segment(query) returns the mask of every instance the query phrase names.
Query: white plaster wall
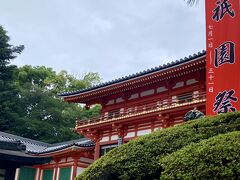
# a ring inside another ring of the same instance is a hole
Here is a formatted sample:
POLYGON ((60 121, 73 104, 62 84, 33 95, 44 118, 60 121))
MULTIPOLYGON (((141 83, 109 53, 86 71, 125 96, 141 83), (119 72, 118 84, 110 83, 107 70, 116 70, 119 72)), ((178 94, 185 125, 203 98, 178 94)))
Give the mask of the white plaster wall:
POLYGON ((118 139, 118 135, 113 135, 112 137, 111 135, 111 140, 117 140, 118 139))
POLYGON ((105 142, 109 141, 110 137, 109 139, 109 136, 106 136, 105 138, 104 136, 100 142, 105 142))
POLYGON ((49 164, 55 164, 55 161, 51 160, 49 164))
POLYGON ((93 163, 95 161, 93 159, 81 157, 80 160, 80 161, 89 163, 93 163))
POLYGON ((146 129, 148 130, 141 130, 137 132, 137 136, 142 136, 143 135, 150 134, 151 133, 151 129, 146 129))
POLYGON ((63 158, 59 161, 61 162, 65 162, 65 160, 67 159, 63 158))
POLYGON ((124 137, 126 138, 130 138, 135 136, 135 132, 128 132, 126 136, 124 137))
POLYGON ((81 167, 77 167, 77 176, 83 172, 84 170, 85 169, 81 167))
POLYGON ((73 160, 73 158, 72 157, 68 157, 67 160, 68 162, 73 160))

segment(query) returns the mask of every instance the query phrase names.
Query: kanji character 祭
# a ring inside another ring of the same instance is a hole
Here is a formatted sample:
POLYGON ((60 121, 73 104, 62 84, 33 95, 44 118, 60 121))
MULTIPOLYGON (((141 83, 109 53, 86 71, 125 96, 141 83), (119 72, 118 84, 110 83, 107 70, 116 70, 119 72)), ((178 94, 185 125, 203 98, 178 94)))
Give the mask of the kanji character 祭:
POLYGON ((232 42, 226 42, 224 43, 217 48, 215 50, 215 66, 216 68, 226 63, 228 63, 233 64, 235 61, 235 44, 232 42))
POLYGON ((220 0, 216 2, 217 7, 214 9, 213 13, 214 11, 214 14, 212 18, 213 18, 213 20, 217 21, 217 22, 223 19, 226 14, 227 14, 232 17, 236 16, 235 15, 235 13, 233 9, 232 8, 232 4, 228 1, 230 0, 220 0))
POLYGON ((232 102, 236 102, 238 101, 237 97, 234 96, 235 92, 234 90, 229 90, 231 91, 224 91, 219 93, 215 99, 216 100, 214 104, 214 112, 217 112, 218 114, 222 113, 226 113, 230 111, 235 112, 237 108, 233 107, 232 102))

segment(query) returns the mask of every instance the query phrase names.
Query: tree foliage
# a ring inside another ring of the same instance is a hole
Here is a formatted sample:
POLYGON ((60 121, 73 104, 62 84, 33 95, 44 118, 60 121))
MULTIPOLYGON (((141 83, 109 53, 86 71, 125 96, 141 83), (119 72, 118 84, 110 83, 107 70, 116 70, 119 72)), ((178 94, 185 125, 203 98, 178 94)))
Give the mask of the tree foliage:
POLYGON ((76 119, 80 117, 90 117, 99 114, 100 108, 99 106, 93 107, 92 109, 88 110, 78 104, 72 104, 64 102, 57 96, 57 93, 65 91, 71 91, 89 87, 90 83, 95 83, 99 81, 99 77, 97 74, 91 73, 86 74, 81 80, 78 80, 64 71, 57 73, 50 68, 47 68, 43 66, 37 67, 28 66, 19 67, 15 73, 15 83, 18 87, 18 91, 22 117, 18 121, 16 126, 15 126, 7 131, 22 136, 51 143, 64 141, 79 138, 80 136, 72 131, 75 125, 76 119), (87 78, 93 76, 97 78, 87 78))
POLYGON ((77 178, 80 180, 93 180, 97 179, 101 180, 122 179, 126 180, 129 179, 159 179, 163 170, 160 161, 163 158, 167 155, 177 151, 188 145, 201 142, 201 141, 215 136, 219 134, 224 134, 229 132, 238 131, 240 128, 240 113, 232 113, 230 114, 226 114, 215 117, 210 117, 199 120, 193 120, 178 126, 160 130, 151 134, 141 137, 117 148, 111 151, 96 161, 77 178))
POLYGON ((72 131, 75 125, 75 122, 78 117, 87 118, 99 114, 101 106, 96 106, 88 110, 78 104, 70 104, 62 101, 57 95, 58 93, 68 91, 73 91, 89 87, 100 82, 101 79, 97 73, 86 73, 81 79, 77 79, 73 76, 64 71, 57 73, 50 68, 42 66, 33 67, 29 65, 24 66, 19 68, 9 63, 16 57, 16 54, 20 54, 24 47, 20 46, 15 47, 9 44, 9 38, 7 35, 5 30, 0 26, 0 131, 7 132, 33 139, 53 143, 79 138, 80 136, 72 131))
POLYGON ((10 39, 6 32, 2 26, 0 26, 0 131, 5 131, 10 128, 14 127, 14 122, 19 118, 19 114, 17 112, 19 107, 17 106, 18 102, 17 89, 14 83, 14 71, 15 71, 17 67, 12 65, 10 65, 11 60, 15 59, 17 54, 19 54, 23 51, 24 47, 25 46, 13 46, 8 43, 10 39))

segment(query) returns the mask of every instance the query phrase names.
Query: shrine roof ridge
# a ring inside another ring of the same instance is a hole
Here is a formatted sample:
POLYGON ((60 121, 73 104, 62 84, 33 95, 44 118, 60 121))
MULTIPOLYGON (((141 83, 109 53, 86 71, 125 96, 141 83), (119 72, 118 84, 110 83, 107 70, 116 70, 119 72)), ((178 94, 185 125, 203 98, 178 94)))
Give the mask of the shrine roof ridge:
POLYGON ((77 91, 69 92, 65 92, 58 94, 59 96, 64 97, 71 96, 86 92, 98 89, 98 88, 102 88, 113 84, 122 82, 135 78, 150 74, 151 73, 152 73, 164 70, 168 68, 170 68, 193 60, 203 56, 206 55, 206 51, 204 50, 202 51, 197 53, 181 59, 179 60, 173 61, 170 63, 165 64, 149 69, 143 71, 127 76, 122 77, 114 80, 105 82, 88 88, 79 90, 77 91))
POLYGON ((95 143, 91 141, 91 140, 87 138, 83 138, 59 143, 52 144, 46 143, 39 141, 34 140, 11 134, 3 132, 0 131, 0 141, 7 142, 14 142, 19 141, 25 145, 26 145, 26 151, 31 154, 42 154, 56 151, 68 148, 69 147, 75 146, 78 147, 90 147, 95 146, 95 143))
POLYGON ((51 145, 51 146, 47 148, 42 150, 43 151, 32 152, 30 153, 37 154, 41 154, 48 153, 61 150, 66 149, 70 147, 74 147, 72 146, 78 147, 82 147, 84 148, 96 146, 94 145, 96 144, 87 138, 82 138, 80 139, 74 140, 60 143, 52 144, 51 145))
POLYGON ((4 132, 1 132, 0 130, 0 140, 8 142, 19 141, 26 142, 40 146, 45 147, 47 147, 51 145, 51 144, 35 140, 27 138, 26 138, 19 136, 4 132))

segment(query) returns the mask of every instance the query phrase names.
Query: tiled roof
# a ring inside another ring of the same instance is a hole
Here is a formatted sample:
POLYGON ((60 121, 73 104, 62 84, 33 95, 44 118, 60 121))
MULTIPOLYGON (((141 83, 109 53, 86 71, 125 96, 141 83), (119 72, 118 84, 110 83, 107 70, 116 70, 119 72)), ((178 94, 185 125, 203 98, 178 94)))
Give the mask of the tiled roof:
POLYGON ((169 68, 189 62, 198 58, 202 57, 206 55, 206 51, 204 50, 201 52, 196 53, 198 54, 194 54, 179 60, 173 61, 170 63, 165 64, 149 69, 127 76, 110 81, 103 83, 99 84, 95 86, 84 89, 78 90, 80 91, 68 92, 64 92, 60 94, 58 95, 63 97, 75 95, 86 92, 111 85, 129 80, 135 78, 139 77, 156 72, 164 70, 168 68, 169 68))
POLYGON ((5 149, 1 149, 0 152, 0 162, 1 166, 10 165, 15 167, 26 166, 30 166, 34 165, 41 164, 49 163, 52 159, 52 158, 48 156, 46 157, 42 157, 36 156, 29 154, 24 151, 11 150, 5 149))
POLYGON ((60 150, 65 149, 72 146, 81 147, 91 147, 95 145, 95 143, 90 140, 86 138, 70 141, 59 143, 54 144, 50 144, 39 141, 34 140, 26 138, 24 138, 20 136, 13 135, 8 133, 0 132, 0 141, 4 141, 9 142, 19 141, 25 145, 26 145, 26 151, 30 153, 38 154, 42 154, 56 151, 60 150))
POLYGON ((40 151, 47 148, 47 147, 51 145, 49 144, 38 141, 36 141, 31 139, 25 138, 19 136, 13 135, 8 133, 0 132, 0 140, 3 141, 13 142, 14 141, 21 141, 22 143, 26 145, 26 150, 30 152, 35 152, 40 151))
POLYGON ((95 143, 90 140, 86 138, 82 138, 82 139, 75 140, 61 143, 53 144, 45 149, 44 149, 40 151, 34 153, 41 154, 42 154, 56 151, 64 149, 75 146, 76 147, 90 147, 95 146, 95 143))

